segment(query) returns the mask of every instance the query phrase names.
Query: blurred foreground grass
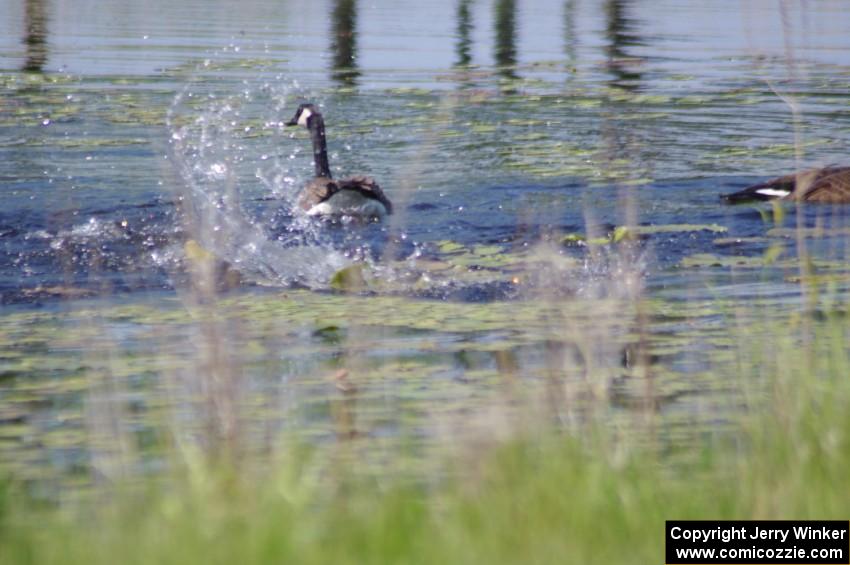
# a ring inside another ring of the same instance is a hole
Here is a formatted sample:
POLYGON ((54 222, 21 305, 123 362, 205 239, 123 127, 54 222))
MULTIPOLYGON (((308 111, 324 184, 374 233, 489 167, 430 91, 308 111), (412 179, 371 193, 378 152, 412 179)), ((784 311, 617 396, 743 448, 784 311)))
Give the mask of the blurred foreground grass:
POLYGON ((142 485, 111 485, 72 503, 57 505, 33 500, 10 479, 0 488, 0 563, 568 563, 662 563, 664 519, 846 519, 850 501, 850 364, 847 345, 848 323, 845 316, 830 314, 787 324, 775 324, 772 335, 747 336, 744 330, 736 340, 737 376, 742 382, 759 383, 745 402, 753 406, 734 433, 709 435, 681 453, 664 452, 650 441, 637 443, 632 436, 624 438, 599 424, 572 436, 532 427, 509 439, 447 459, 448 478, 424 484, 358 471, 344 442, 330 462, 314 465, 314 448, 292 448, 280 462, 261 469, 188 455, 169 473, 142 485))

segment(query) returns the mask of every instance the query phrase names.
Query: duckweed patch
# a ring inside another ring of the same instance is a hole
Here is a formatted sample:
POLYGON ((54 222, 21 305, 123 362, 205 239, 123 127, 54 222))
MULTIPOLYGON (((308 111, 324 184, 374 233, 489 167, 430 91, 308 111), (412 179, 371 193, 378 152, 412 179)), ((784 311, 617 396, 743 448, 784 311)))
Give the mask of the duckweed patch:
POLYGON ((729 230, 725 227, 716 224, 706 225, 672 224, 666 225, 647 225, 625 226, 619 226, 615 228, 612 234, 612 241, 616 243, 627 239, 631 239, 638 236, 650 236, 660 234, 700 232, 703 231, 714 233, 725 233, 729 230))
MULTIPOLYGON (((595 402, 639 412, 645 404, 647 369, 640 364, 635 344, 644 343, 658 406, 721 405, 735 383, 707 369, 734 366, 733 341, 724 330, 726 316, 739 316, 734 303, 648 301, 649 322, 642 334, 633 305, 624 300, 599 298, 553 302, 529 286, 528 297, 506 302, 470 303, 412 299, 400 294, 361 294, 360 278, 356 288, 340 281, 344 295, 297 290, 264 294, 251 293, 222 298, 213 305, 182 303, 175 299, 163 304, 125 304, 53 313, 17 313, 0 317, 0 349, 9 352, 2 357, 0 426, 7 453, 30 453, 38 440, 44 457, 57 450, 75 453, 75 468, 88 465, 92 436, 83 430, 92 399, 104 393, 131 415, 122 426, 146 431, 130 442, 143 442, 152 455, 165 448, 161 441, 169 412, 191 413, 203 406, 203 393, 186 387, 185 376, 204 364, 208 349, 190 346, 202 336, 217 336, 216 354, 237 364, 249 392, 238 399, 240 409, 268 415, 268 393, 300 399, 270 421, 250 418, 243 425, 278 425, 279 417, 298 424, 300 436, 313 440, 339 433, 340 422, 350 418, 343 390, 357 390, 356 434, 365 438, 380 436, 385 429, 426 428, 435 416, 454 418, 498 401, 510 381, 525 382, 523 396, 531 395, 557 374, 580 403, 595 402), (346 386, 335 384, 333 374, 345 371, 346 386)), ((505 258, 526 263, 513 276, 522 279, 539 267, 553 269, 552 256, 531 253, 515 257, 496 245, 466 246, 447 240, 440 243, 445 270, 460 268, 504 278, 505 258)), ((787 311, 780 301, 767 297, 758 300, 771 315, 747 319, 753 333, 769 331, 771 320, 787 311)), ((712 268, 718 258, 690 258, 685 267, 712 268)), ((22 464, 15 474, 33 477, 22 464)), ((368 286, 372 275, 360 272, 368 286)), ((55 471, 68 472, 60 462, 55 471)))

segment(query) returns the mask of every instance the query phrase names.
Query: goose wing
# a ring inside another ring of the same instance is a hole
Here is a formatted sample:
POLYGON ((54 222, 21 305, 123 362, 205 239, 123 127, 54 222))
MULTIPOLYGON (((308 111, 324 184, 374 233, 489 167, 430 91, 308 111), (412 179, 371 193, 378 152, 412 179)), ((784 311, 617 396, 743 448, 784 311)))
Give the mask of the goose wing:
POLYGON ((354 176, 339 181, 339 189, 344 190, 354 190, 369 198, 375 199, 383 204, 387 210, 387 213, 392 213, 392 205, 390 201, 386 196, 381 188, 373 178, 364 176, 354 176))

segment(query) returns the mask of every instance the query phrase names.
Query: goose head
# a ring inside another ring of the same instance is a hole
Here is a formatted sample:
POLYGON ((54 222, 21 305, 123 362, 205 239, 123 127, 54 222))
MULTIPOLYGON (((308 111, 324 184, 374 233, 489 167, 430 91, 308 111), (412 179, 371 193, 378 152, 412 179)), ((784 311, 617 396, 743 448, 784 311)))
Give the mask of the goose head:
POLYGON ((321 115, 315 105, 311 104, 300 104, 295 114, 291 120, 286 123, 287 126, 301 126, 309 129, 311 118, 316 115, 321 115))

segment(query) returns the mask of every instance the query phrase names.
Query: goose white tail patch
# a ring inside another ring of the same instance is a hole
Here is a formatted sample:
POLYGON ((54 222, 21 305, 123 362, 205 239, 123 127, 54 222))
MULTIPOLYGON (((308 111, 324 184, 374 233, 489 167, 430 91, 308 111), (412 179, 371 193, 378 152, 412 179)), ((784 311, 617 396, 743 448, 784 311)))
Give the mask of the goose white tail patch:
POLYGON ((311 115, 312 116, 313 112, 307 108, 304 108, 298 118, 297 122, 299 126, 307 127, 307 121, 311 115))
POLYGON ((312 216, 331 215, 337 211, 330 205, 326 202, 322 202, 313 206, 306 212, 308 216, 312 216))
POLYGON ((791 192, 786 190, 775 189, 769 188, 765 188, 754 191, 757 193, 765 196, 782 198, 787 196, 791 194, 791 192))
POLYGON ((361 217, 382 218, 388 214, 386 207, 379 201, 374 199, 365 197, 355 191, 343 190, 334 195, 329 199, 313 206, 305 213, 309 216, 342 215, 361 217))

